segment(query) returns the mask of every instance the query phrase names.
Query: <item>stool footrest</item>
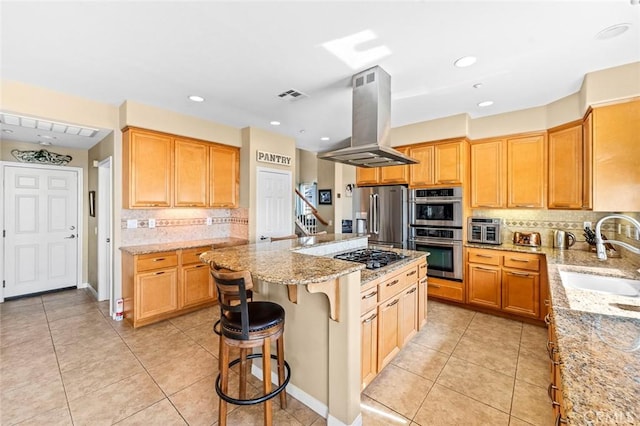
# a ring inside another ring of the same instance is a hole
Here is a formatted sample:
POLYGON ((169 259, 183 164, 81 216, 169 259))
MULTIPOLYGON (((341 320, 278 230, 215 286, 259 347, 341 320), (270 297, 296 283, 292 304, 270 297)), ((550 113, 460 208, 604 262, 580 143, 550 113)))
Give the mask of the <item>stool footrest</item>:
MULTIPOLYGON (((229 396, 223 393, 220 387, 221 378, 220 373, 217 376, 215 383, 216 392, 220 398, 231 404, 238 405, 253 405, 258 404, 273 398, 281 393, 289 383, 290 379, 290 367, 286 360, 284 362, 284 367, 286 371, 286 377, 282 384, 269 393, 256 398, 246 399, 237 399, 229 396)), ((262 358, 263 354, 261 353, 255 353, 247 356, 247 359, 251 359, 262 358)), ((229 368, 230 368, 239 363, 242 359, 238 358, 229 363, 229 368)), ((263 372, 263 380, 270 379, 270 372, 263 372)), ((271 355, 271 359, 278 359, 276 355, 271 355)))

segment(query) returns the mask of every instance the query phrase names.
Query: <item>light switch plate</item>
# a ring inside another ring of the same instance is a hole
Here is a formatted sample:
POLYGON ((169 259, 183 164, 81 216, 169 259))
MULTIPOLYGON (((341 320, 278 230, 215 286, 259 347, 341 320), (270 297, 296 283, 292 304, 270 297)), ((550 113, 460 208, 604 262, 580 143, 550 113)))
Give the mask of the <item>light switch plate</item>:
POLYGON ((156 220, 153 218, 149 218, 148 221, 148 227, 151 228, 155 228, 156 224, 156 220))
POLYGON ((131 219, 127 220, 127 228, 130 229, 137 228, 138 226, 137 220, 135 219, 131 219))
POLYGON ((212 219, 211 217, 207 217, 206 220, 206 225, 212 225, 212 219))

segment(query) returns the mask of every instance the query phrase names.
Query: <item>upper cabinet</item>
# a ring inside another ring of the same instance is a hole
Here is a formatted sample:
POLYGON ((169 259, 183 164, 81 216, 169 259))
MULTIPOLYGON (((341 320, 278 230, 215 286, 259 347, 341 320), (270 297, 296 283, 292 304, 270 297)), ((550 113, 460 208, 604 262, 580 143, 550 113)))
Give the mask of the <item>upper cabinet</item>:
POLYGON ((585 122, 585 138, 592 140, 593 206, 593 211, 640 211, 640 141, 640 99, 594 108, 585 122))
POLYGON ((504 139, 492 139, 475 142, 472 142, 470 149, 471 196, 470 204, 472 208, 502 208, 506 205, 507 183, 506 163, 507 165, 506 142, 504 139))
POLYGON ((173 191, 173 165, 172 138, 167 135, 135 129, 128 129, 123 132, 123 208, 171 207, 172 202, 171 195, 173 191))
POLYGON ((212 207, 237 207, 239 181, 239 148, 187 138, 177 137, 163 133, 133 128, 126 128, 123 133, 123 208, 212 207))
POLYGON ((430 144, 428 145, 420 144, 409 148, 409 155, 420 162, 417 164, 409 165, 410 186, 419 187, 429 186, 434 184, 434 145, 430 144))
POLYGON ((584 150, 581 123, 569 123, 571 124, 548 130, 548 182, 549 186, 548 203, 548 209, 581 209, 583 205, 584 161, 584 150))
MULTIPOLYGON (((407 184, 409 177, 409 169, 407 165, 401 165, 397 166, 393 166, 370 168, 356 167, 356 184, 359 186, 386 185, 407 184)), ((404 154, 408 154, 409 149, 405 147, 403 148, 394 148, 398 151, 404 154)))
POLYGON ((375 185, 379 184, 379 177, 381 168, 374 168, 356 167, 356 183, 358 186, 375 185))
POLYGON ((464 179, 467 145, 466 139, 458 139, 458 140, 443 142, 436 142, 425 144, 420 144, 409 147, 408 154, 421 162, 409 166, 409 185, 412 187, 439 187, 451 185, 461 185, 464 179))
POLYGON ((546 134, 532 134, 516 137, 506 138, 507 150, 507 208, 544 208, 546 204, 547 165, 546 134))

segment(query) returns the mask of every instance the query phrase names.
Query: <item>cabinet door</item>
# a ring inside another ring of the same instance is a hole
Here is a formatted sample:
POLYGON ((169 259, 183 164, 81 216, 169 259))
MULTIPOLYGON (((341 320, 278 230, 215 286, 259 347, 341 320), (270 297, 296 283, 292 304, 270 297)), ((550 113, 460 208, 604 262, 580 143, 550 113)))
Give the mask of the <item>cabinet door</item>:
POLYGON ((417 284, 414 284, 403 292, 400 299, 400 319, 398 333, 401 347, 404 347, 409 340, 417 333, 418 292, 417 284))
MULTIPOLYGON (((380 184, 407 184, 409 180, 409 165, 401 165, 397 166, 381 167, 380 170, 380 184)), ((397 150, 407 155, 408 151, 408 148, 401 148, 397 150)))
POLYGON ((421 330, 427 323, 428 290, 427 286, 428 280, 425 276, 424 278, 421 278, 418 284, 418 313, 417 317, 418 321, 418 330, 421 330))
POLYGON ((593 143, 592 112, 590 112, 585 119, 583 125, 583 175, 582 179, 583 183, 582 199, 583 205, 582 204, 583 209, 592 209, 592 192, 593 170, 593 156, 592 158, 593 143))
POLYGON ((174 146, 175 179, 174 190, 174 207, 206 207, 207 203, 207 180, 208 156, 209 144, 179 139, 175 139, 174 146))
POLYGON ((499 267, 484 266, 480 266, 469 264, 468 269, 467 283, 468 291, 468 302, 472 304, 496 309, 500 309, 501 305, 501 279, 499 267))
POLYGON ((361 366, 362 390, 374 379, 378 371, 377 368, 377 355, 378 323, 377 319, 378 315, 375 309, 362 315, 361 320, 361 366))
POLYGON ((380 168, 372 168, 356 167, 356 184, 359 186, 370 185, 374 185, 379 183, 379 178, 380 168))
POLYGON ((459 142, 454 143, 440 144, 435 145, 434 179, 436 184, 462 184, 462 154, 463 144, 459 142))
POLYGON ((471 208, 500 208, 505 207, 506 202, 507 184, 506 163, 507 159, 506 154, 506 145, 504 140, 500 139, 471 145, 471 159, 470 163, 471 171, 471 208))
POLYGON ((549 187, 548 207, 563 209, 582 209, 583 181, 583 152, 582 125, 577 125, 572 127, 549 133, 548 171, 549 187))
POLYGON ((136 275, 135 314, 135 321, 141 320, 165 313, 172 312, 178 308, 178 280, 177 268, 154 270, 136 275))
POLYGON ((546 204, 545 197, 547 175, 545 134, 531 136, 509 139, 507 141, 507 169, 508 197, 507 208, 544 208, 546 204))
POLYGON ((414 187, 426 186, 434 184, 434 145, 425 145, 427 146, 410 147, 409 151, 409 155, 420 162, 417 164, 413 164, 409 166, 409 184, 414 187))
POLYGON ((638 161, 640 155, 640 105, 640 100, 595 108, 592 113, 593 118, 593 211, 640 212, 640 166, 638 161))
POLYGON ((214 284, 210 274, 208 265, 202 264, 197 264, 193 265, 182 267, 182 275, 180 301, 180 308, 189 307, 209 302, 215 299, 214 294, 214 284))
POLYGON ((171 137, 161 134, 133 129, 128 129, 123 136, 124 143, 123 152, 123 208, 171 207, 173 174, 172 143, 171 137))
POLYGON ((539 273, 505 270, 502 271, 502 307, 504 311, 537 319, 540 316, 539 273))
POLYGON ((236 207, 238 202, 239 182, 239 149, 232 147, 216 146, 210 147, 209 156, 210 160, 209 195, 209 206, 214 207, 236 207))
POLYGON ((400 350, 401 345, 399 332, 400 306, 400 295, 399 295, 384 302, 378 306, 378 354, 377 365, 378 371, 382 370, 400 350))

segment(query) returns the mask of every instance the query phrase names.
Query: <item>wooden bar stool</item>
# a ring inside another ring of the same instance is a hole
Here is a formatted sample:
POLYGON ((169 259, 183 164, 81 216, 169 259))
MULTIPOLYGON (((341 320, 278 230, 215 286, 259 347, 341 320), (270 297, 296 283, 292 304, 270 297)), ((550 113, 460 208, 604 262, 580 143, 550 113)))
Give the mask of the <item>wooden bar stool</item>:
POLYGON ((272 425, 272 408, 271 399, 280 394, 281 408, 286 408, 286 394, 285 389, 290 379, 290 367, 284 359, 284 340, 283 336, 285 315, 284 309, 276 303, 263 301, 248 301, 247 294, 254 286, 249 271, 223 272, 214 268, 211 272, 217 287, 221 312, 220 325, 220 334, 219 373, 216 380, 216 391, 220 399, 218 425, 226 426, 227 403, 239 405, 252 405, 264 402, 264 424, 268 426, 272 425), (247 359, 262 358, 263 384, 263 395, 255 398, 246 399, 246 389, 247 359), (229 369, 240 362, 240 380, 239 399, 228 396, 229 369), (272 391, 271 378, 271 358, 277 359, 278 382, 279 386, 272 391), (240 358, 229 361, 230 346, 240 349, 240 358), (256 348, 262 346, 262 353, 247 354, 248 349, 256 348), (271 343, 275 339, 277 356, 271 354, 271 343))

